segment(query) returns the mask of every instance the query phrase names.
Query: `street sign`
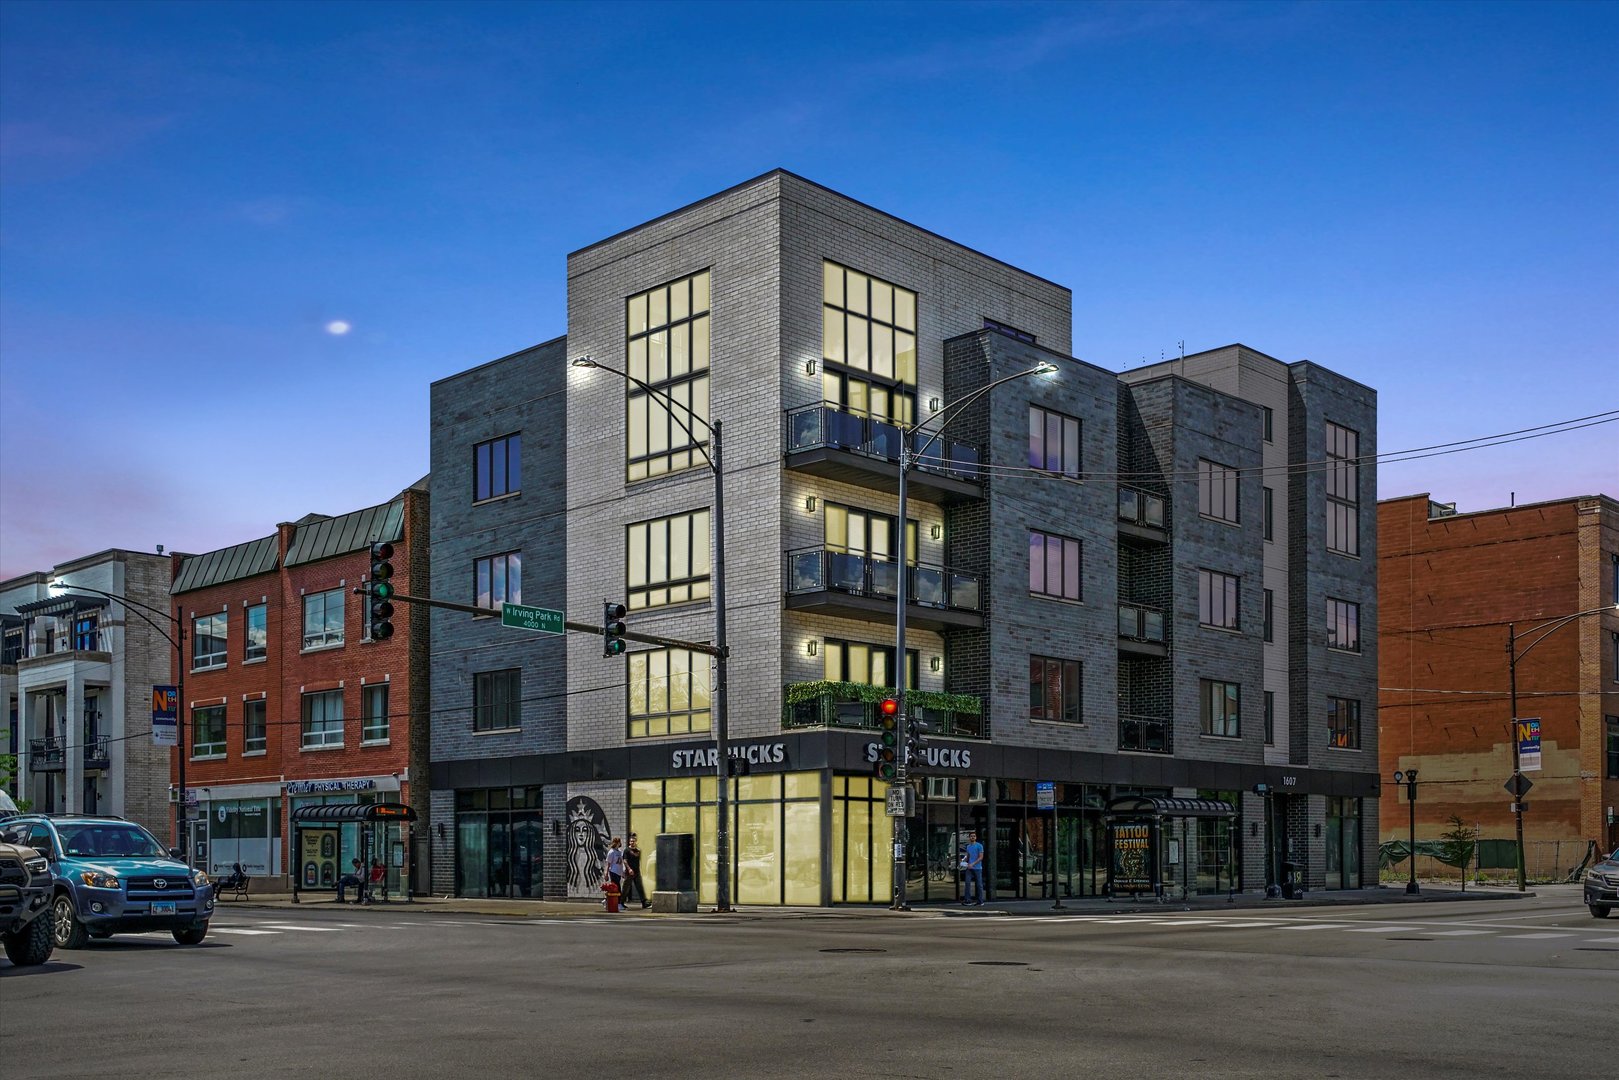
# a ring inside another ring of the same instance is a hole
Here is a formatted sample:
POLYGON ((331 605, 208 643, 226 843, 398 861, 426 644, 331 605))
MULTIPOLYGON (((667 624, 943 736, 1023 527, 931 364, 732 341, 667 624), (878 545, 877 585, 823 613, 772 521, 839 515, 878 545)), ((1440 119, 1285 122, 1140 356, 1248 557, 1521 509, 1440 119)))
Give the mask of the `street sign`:
POLYGON ((565 633, 563 612, 555 610, 509 603, 502 603, 501 608, 501 621, 503 626, 523 629, 543 633, 561 635, 565 633))
POLYGON ((1054 782, 1037 782, 1036 788, 1037 800, 1037 810, 1055 810, 1055 799, 1054 782))
POLYGON ((1515 736, 1518 748, 1518 771, 1539 771, 1541 767, 1541 735, 1539 718, 1515 719, 1515 736))
POLYGON ((908 785, 897 784, 890 787, 887 796, 886 803, 887 817, 907 817, 911 815, 914 795, 913 789, 908 785))
POLYGON ((1533 786, 1533 782, 1520 774, 1516 774, 1504 784, 1505 789, 1517 800, 1521 800, 1533 786))
POLYGON ((1511 812, 1516 813, 1522 813, 1527 811, 1529 806, 1528 802, 1515 802, 1510 805, 1511 812))
POLYGON ((153 685, 152 690, 152 708, 151 729, 153 745, 173 747, 178 745, 177 733, 178 699, 177 687, 170 685, 153 685))

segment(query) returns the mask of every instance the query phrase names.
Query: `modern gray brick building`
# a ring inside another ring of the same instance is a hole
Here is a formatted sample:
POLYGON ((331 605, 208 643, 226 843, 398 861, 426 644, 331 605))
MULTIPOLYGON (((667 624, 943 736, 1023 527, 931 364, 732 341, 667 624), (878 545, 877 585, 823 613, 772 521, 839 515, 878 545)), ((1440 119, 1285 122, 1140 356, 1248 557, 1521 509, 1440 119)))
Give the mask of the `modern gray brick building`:
MULTIPOLYGON (((905 831, 911 899, 955 899, 960 848, 969 829, 985 838, 991 890, 999 898, 1266 888, 1290 863, 1307 886, 1343 887, 1374 879, 1377 830, 1374 475, 1375 395, 1310 363, 1285 364, 1239 345, 1119 375, 1072 357, 1069 290, 779 169, 569 255, 568 337, 434 384, 434 595, 461 600, 481 590, 474 563, 520 550, 523 603, 564 608, 570 621, 599 624, 604 600, 625 602, 632 631, 704 643, 715 635, 710 424, 723 424, 731 740, 746 772, 732 781, 734 899, 741 904, 886 903, 892 886, 888 783, 876 773, 878 703, 896 680, 895 600, 907 582, 906 702, 933 730, 911 763, 917 805, 905 831), (916 424, 907 513, 897 520, 902 429, 916 424), (1145 859, 1127 860, 1123 829, 1146 838, 1145 859), (520 489, 501 464, 520 434, 520 489), (1043 365, 973 400, 976 390, 1043 365)), ((713 670, 701 652, 639 646, 612 658, 590 634, 551 640, 442 612, 434 621, 434 881, 445 890, 517 893, 519 876, 553 894, 596 896, 607 836, 694 833, 699 894, 716 895, 713 670), (521 701, 517 723, 484 723, 508 698, 521 701)))

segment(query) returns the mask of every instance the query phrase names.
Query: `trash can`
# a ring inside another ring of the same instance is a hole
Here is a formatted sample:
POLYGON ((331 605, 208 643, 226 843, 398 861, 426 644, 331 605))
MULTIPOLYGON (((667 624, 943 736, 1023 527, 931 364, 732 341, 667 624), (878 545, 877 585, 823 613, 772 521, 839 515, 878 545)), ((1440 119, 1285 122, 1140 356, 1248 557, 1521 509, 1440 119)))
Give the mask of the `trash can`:
POLYGON ((1303 868, 1301 864, 1286 860, 1283 864, 1284 879, 1282 886, 1282 896, 1287 899, 1302 899, 1306 891, 1302 883, 1298 878, 1298 874, 1303 868))

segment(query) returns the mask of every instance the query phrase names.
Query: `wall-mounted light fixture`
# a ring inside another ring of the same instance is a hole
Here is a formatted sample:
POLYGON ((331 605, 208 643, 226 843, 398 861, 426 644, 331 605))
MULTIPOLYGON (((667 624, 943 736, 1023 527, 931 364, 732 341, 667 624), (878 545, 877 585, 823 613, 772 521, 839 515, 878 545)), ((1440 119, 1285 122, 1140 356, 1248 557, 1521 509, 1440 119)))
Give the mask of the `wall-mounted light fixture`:
POLYGON ((808 655, 813 656, 817 655, 818 649, 818 643, 814 638, 808 641, 806 649, 808 655))
POLYGON ((937 397, 933 397, 929 399, 929 408, 931 412, 935 413, 939 412, 942 404, 941 399, 937 397))
POLYGON ((942 526, 936 523, 932 525, 931 530, 930 530, 932 539, 937 540, 941 538, 942 534, 942 526))
POLYGON ((932 656, 930 662, 930 667, 933 672, 938 673, 942 668, 942 658, 938 656, 932 656))
POLYGON ((806 510, 812 513, 816 510, 817 502, 817 497, 813 494, 806 497, 804 505, 806 510))
POLYGON ((1259 823, 1257 822, 1251 822, 1251 828, 1250 835, 1256 837, 1259 835, 1259 823))
POLYGON ((806 373, 811 375, 815 374, 817 362, 813 357, 806 362, 805 367, 806 373))
POLYGON ((1321 823, 1316 823, 1313 828, 1313 834, 1315 838, 1319 838, 1321 835, 1321 823))

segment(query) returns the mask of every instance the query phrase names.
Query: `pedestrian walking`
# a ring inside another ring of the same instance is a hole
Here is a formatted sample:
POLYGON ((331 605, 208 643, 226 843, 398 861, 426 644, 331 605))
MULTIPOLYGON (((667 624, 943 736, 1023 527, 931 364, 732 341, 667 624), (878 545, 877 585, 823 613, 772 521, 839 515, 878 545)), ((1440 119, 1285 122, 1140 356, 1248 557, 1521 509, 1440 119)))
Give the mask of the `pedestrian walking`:
POLYGON ((644 886, 641 869, 642 855, 636 834, 630 833, 624 853, 625 875, 623 901, 627 906, 632 892, 639 897, 643 909, 650 906, 650 901, 644 886))
POLYGON ((977 838, 977 833, 973 831, 968 833, 968 841, 961 864, 965 877, 963 906, 982 906, 984 902, 983 868, 984 848, 977 838))
POLYGON ((622 840, 618 837, 613 837, 609 848, 606 854, 605 867, 606 879, 603 886, 611 885, 614 892, 621 896, 623 888, 626 865, 622 848, 622 840))

